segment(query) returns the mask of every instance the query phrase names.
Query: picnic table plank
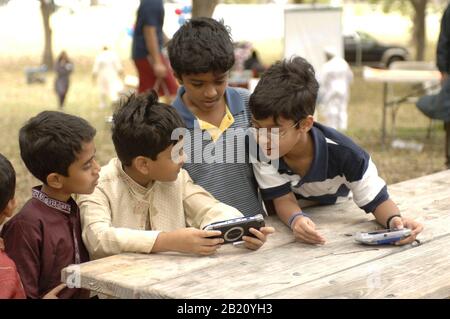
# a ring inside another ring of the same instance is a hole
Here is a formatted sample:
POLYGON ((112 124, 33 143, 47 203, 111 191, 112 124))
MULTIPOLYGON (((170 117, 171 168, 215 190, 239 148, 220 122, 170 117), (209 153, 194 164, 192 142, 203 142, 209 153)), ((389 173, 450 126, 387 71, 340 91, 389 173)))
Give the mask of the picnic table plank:
POLYGON ((450 294, 450 256, 448 249, 450 235, 446 235, 426 243, 416 248, 402 251, 370 263, 366 263, 338 273, 266 296, 270 298, 391 298, 448 298, 450 294))

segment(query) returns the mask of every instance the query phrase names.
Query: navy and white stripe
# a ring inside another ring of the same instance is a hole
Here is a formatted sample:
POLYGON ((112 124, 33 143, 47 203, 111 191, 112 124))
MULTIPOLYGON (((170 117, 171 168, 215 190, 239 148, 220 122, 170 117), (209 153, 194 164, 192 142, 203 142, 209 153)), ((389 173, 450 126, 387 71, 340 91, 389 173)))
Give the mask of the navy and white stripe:
POLYGON ((349 138, 335 130, 315 122, 310 132, 314 145, 314 157, 310 168, 306 175, 302 177, 292 171, 281 157, 277 169, 270 163, 260 161, 254 165, 254 171, 264 200, 268 200, 280 197, 292 191, 298 199, 304 199, 318 202, 322 204, 333 204, 352 196, 355 203, 368 213, 373 211, 383 202, 389 198, 385 181, 378 174, 377 169, 367 152, 357 145, 349 138))
MULTIPOLYGON (((215 143, 222 143, 223 147, 223 159, 222 163, 213 162, 209 163, 203 161, 200 163, 195 163, 194 154, 202 154, 206 147, 211 147, 212 140, 204 140, 194 143, 194 130, 200 130, 197 119, 184 104, 181 97, 185 92, 184 87, 180 87, 176 100, 172 103, 183 119, 191 136, 190 151, 190 163, 185 163, 183 168, 187 170, 193 181, 209 192, 218 200, 237 209, 245 216, 253 216, 259 214, 264 213, 262 202, 257 189, 257 185, 249 158, 247 153, 243 162, 226 163, 227 150, 232 150, 234 159, 238 159, 238 147, 244 147, 237 142, 243 140, 250 123, 251 116, 248 107, 248 102, 250 94, 248 90, 237 88, 227 88, 225 94, 228 107, 234 118, 234 123, 229 127, 235 129, 239 129, 233 139, 228 138, 225 131, 215 143), (234 147, 226 147, 229 145, 234 147)), ((202 130, 203 134, 207 131, 202 130)))

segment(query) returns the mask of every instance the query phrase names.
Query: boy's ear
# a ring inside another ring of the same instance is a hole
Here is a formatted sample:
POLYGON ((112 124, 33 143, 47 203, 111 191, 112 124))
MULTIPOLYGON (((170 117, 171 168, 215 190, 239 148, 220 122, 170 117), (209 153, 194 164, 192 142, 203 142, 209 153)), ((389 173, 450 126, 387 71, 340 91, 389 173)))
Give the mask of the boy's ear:
POLYGON ((150 171, 149 164, 149 159, 145 157, 141 156, 138 156, 132 160, 132 166, 139 172, 144 175, 148 175, 150 171))
POLYGON ((300 128, 302 131, 303 132, 308 132, 312 127, 314 123, 314 119, 312 115, 308 115, 307 117, 300 122, 300 128))
POLYGON ((47 179, 47 185, 53 188, 57 189, 61 189, 63 186, 63 176, 57 173, 52 173, 48 175, 46 181, 47 179))

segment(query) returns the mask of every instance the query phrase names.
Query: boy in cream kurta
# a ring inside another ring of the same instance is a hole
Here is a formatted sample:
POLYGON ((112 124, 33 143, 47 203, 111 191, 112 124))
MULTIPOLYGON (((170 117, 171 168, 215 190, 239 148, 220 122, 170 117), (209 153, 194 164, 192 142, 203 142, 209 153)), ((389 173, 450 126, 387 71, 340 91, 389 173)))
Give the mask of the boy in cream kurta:
MULTIPOLYGON (((124 252, 148 253, 166 251, 174 251, 207 255, 214 254, 223 242, 222 238, 208 238, 220 235, 220 232, 200 230, 206 225, 212 222, 225 220, 244 216, 236 209, 219 202, 201 187, 194 184, 186 171, 182 169, 184 155, 181 141, 170 140, 172 131, 183 126, 183 122, 172 107, 157 102, 157 95, 152 92, 142 96, 131 96, 114 115, 113 138, 118 158, 113 159, 101 170, 99 182, 93 194, 78 196, 78 203, 80 207, 83 231, 83 239, 92 259, 100 258, 124 252), (174 161, 174 156, 182 160, 174 161)), ((267 235, 273 232, 273 227, 265 227, 251 231, 256 237, 244 237, 245 246, 250 249, 258 249, 265 241, 267 235)))

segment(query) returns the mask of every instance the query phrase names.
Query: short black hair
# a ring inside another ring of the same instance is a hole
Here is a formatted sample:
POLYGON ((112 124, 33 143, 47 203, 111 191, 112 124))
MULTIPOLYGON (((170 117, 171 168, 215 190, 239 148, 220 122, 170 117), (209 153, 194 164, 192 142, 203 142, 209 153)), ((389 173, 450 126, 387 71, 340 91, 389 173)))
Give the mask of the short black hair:
POLYGON ((171 145, 175 145, 179 140, 172 140, 172 132, 178 128, 184 128, 185 124, 173 106, 158 102, 158 94, 153 90, 140 95, 132 94, 123 100, 120 107, 113 115, 112 138, 118 158, 126 166, 131 166, 132 160, 138 156, 144 156, 156 160, 158 154, 171 145))
POLYGON ((232 68, 235 62, 233 42, 230 33, 229 28, 222 23, 210 18, 201 17, 189 20, 179 28, 170 41, 168 45, 168 51, 171 65, 174 71, 177 76, 211 72, 218 73, 222 73, 226 72, 232 68))
POLYGON ((16 176, 15 171, 11 163, 4 155, 0 154, 0 214, 5 209, 9 201, 14 198, 15 193, 16 181, 16 176))
POLYGON ((301 57, 296 56, 288 60, 279 61, 272 65, 262 76, 249 100, 249 106, 253 117, 257 120, 265 119, 272 117, 276 123, 280 116, 286 119, 290 119, 297 122, 307 117, 314 114, 319 85, 315 77, 315 73, 311 64, 301 57))
POLYGON ((76 161, 77 155, 82 149, 82 143, 90 143, 94 138, 96 131, 86 120, 79 117, 61 112, 53 111, 44 111, 32 118, 20 129, 19 136, 19 140, 21 156, 27 168, 34 176, 45 184, 47 184, 47 176, 52 173, 57 173, 68 177, 68 169, 70 165, 76 161))

